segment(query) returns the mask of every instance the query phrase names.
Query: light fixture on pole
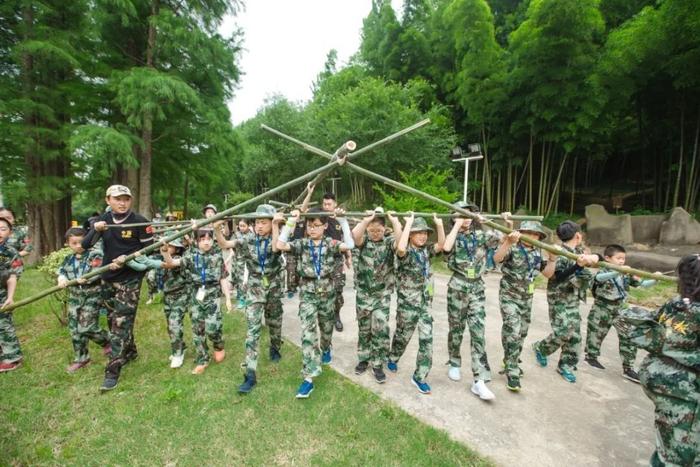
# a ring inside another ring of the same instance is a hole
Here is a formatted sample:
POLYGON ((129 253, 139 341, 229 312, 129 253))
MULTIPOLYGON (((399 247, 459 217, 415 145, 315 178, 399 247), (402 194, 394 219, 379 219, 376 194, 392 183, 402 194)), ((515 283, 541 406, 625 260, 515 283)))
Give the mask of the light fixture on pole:
POLYGON ((469 163, 472 161, 479 160, 484 158, 479 144, 474 143, 468 145, 469 152, 465 154, 460 146, 455 146, 451 151, 451 157, 454 162, 464 162, 465 166, 464 175, 463 202, 467 203, 468 191, 468 187, 469 163))

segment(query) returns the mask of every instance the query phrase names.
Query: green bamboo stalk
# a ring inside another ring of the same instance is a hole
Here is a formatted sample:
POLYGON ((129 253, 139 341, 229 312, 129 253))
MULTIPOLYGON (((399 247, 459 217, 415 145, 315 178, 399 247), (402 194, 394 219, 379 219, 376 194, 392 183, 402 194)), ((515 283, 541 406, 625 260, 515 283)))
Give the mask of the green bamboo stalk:
MULTIPOLYGON (((438 205, 446 207, 467 217, 478 220, 478 214, 473 213, 465 209, 455 207, 452 203, 448 202, 399 182, 388 178, 358 166, 346 160, 344 165, 350 169, 362 175, 376 180, 400 190, 404 191, 427 200, 438 205)), ((630 274, 646 278, 670 282, 678 282, 677 278, 661 274, 657 274, 625 266, 621 266, 603 261, 600 261, 597 267, 606 267, 624 274, 630 274)), ((520 241, 573 260, 577 260, 577 255, 540 241, 523 236, 520 241)), ((512 233, 511 229, 490 220, 486 220, 483 224, 506 234, 512 233)), ((310 151, 328 159, 332 157, 329 153, 304 143, 305 147, 311 147, 310 151)))

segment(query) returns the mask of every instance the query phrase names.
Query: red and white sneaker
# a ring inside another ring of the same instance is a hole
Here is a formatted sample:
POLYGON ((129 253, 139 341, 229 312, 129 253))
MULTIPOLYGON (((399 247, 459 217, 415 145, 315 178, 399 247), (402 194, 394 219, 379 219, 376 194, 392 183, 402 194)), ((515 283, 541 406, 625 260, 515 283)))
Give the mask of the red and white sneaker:
POLYGON ((20 359, 19 361, 11 362, 1 362, 0 365, 0 373, 12 371, 18 368, 22 365, 22 361, 20 359))

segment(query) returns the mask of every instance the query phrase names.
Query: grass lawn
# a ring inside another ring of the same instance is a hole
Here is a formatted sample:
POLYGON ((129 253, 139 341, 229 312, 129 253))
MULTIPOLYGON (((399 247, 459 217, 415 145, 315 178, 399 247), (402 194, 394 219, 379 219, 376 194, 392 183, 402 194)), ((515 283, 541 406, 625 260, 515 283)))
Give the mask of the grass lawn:
MULTIPOLYGON (((190 344, 184 368, 173 370, 168 367, 169 344, 161 305, 140 306, 135 332, 140 358, 125 367, 117 390, 101 396, 97 390, 102 381, 105 359, 93 343, 90 348, 94 363, 71 376, 64 371, 73 356, 68 332, 48 309, 50 301, 46 299, 15 311, 15 322, 26 361, 21 369, 0 376, 2 403, 0 422, 0 465, 50 464, 91 465, 306 465, 311 464, 378 465, 491 465, 490 461, 449 438, 445 432, 430 427, 328 368, 316 381, 316 389, 308 401, 293 398, 300 379, 301 356, 298 347, 285 342, 282 362, 276 366, 267 359, 268 335, 263 333, 257 388, 249 396, 239 396, 234 389, 243 381, 239 365, 244 356, 245 321, 240 312, 225 315, 224 327, 228 356, 222 364, 212 364, 203 376, 190 375, 193 352, 190 344)), ((18 299, 38 292, 45 284, 38 270, 27 270, 20 281, 18 299)), ((189 330, 185 338, 191 343, 189 330)))

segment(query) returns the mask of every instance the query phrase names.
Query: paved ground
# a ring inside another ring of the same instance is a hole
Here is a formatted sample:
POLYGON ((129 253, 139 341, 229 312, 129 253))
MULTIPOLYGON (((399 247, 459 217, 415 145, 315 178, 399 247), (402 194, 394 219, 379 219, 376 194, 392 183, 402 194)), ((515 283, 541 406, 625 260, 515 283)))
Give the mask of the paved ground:
MULTIPOLYGON (((579 366, 577 384, 566 383, 555 371, 558 354, 553 355, 547 368, 537 366, 530 345, 550 332, 545 291, 536 291, 533 308, 533 320, 522 358, 525 375, 521 393, 512 393, 505 388, 505 376, 497 375, 503 355, 500 339, 501 318, 498 306, 498 282, 501 276, 493 273, 486 277, 487 293, 487 350, 494 377, 489 386, 496 395, 496 401, 483 402, 468 391, 471 380, 468 333, 462 347, 462 382, 453 382, 447 378, 447 325, 446 304, 447 276, 437 275, 436 296, 432 308, 434 319, 434 363, 428 381, 432 387, 432 395, 421 395, 410 382, 417 350, 417 333, 413 338, 400 362, 398 374, 387 373, 388 382, 379 386, 369 372, 361 376, 355 376, 357 327, 355 319, 355 298, 350 273, 345 291, 345 305, 341 313, 346 330, 334 334, 333 368, 355 381, 396 404, 425 422, 447 431, 451 436, 491 458, 499 465, 580 466, 616 466, 647 465, 654 444, 653 421, 653 405, 644 395, 641 387, 622 378, 616 334, 613 330, 604 343, 600 360, 608 369, 604 371, 592 369, 583 361, 579 366)), ((284 334, 291 342, 299 343, 298 302, 296 298, 284 301, 284 334)), ((394 334, 395 295, 392 304, 392 335, 394 334)), ((323 391, 323 375, 317 381, 317 391, 323 391)), ((583 307, 583 316, 587 316, 589 305, 583 307)), ((582 330, 585 338, 585 319, 582 330)), ((640 351, 638 364, 643 356, 640 351)))

